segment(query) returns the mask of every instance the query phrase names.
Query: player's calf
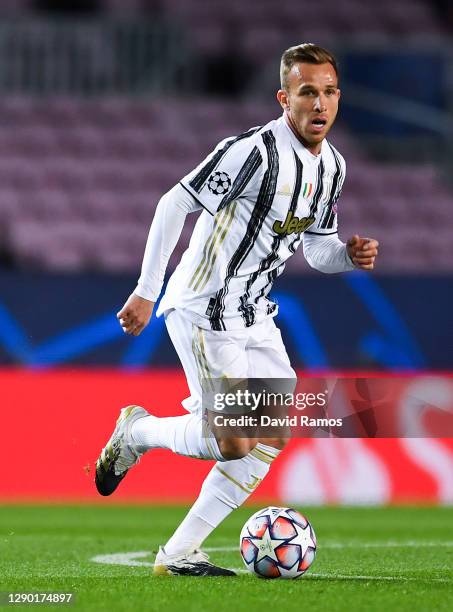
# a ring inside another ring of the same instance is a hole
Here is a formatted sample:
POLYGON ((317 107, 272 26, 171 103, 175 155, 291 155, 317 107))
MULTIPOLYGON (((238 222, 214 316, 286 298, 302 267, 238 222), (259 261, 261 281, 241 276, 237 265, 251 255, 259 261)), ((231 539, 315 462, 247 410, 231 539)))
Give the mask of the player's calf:
POLYGON ((261 438, 257 441, 260 443, 279 450, 283 450, 289 442, 289 438, 277 437, 279 438, 261 438))
POLYGON ((225 460, 231 460, 240 459, 246 456, 249 452, 255 448, 258 443, 261 443, 278 450, 283 450, 287 444, 289 440, 288 438, 264 438, 260 439, 254 438, 247 438, 229 437, 219 439, 218 442, 219 449, 222 455, 225 460))
POLYGON ((240 459, 244 457, 255 447, 259 439, 251 438, 229 437, 227 438, 221 438, 217 440, 218 446, 223 458, 226 460, 231 460, 240 459))

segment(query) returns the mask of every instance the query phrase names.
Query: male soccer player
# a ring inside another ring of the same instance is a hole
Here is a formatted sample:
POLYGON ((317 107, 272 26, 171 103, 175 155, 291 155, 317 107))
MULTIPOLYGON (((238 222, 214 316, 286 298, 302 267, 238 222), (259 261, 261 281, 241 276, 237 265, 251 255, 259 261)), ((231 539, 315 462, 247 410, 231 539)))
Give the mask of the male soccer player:
POLYGON ((345 244, 337 236, 337 203, 345 178, 345 160, 325 138, 336 118, 340 94, 336 60, 330 52, 313 44, 302 44, 285 50, 281 62, 281 87, 276 96, 284 112, 280 118, 221 142, 205 161, 160 199, 150 230, 138 285, 117 316, 125 333, 138 336, 149 321, 162 286, 167 262, 179 238, 187 213, 202 209, 188 248, 169 281, 156 316, 164 314, 167 329, 184 368, 191 394, 183 403, 188 415, 158 419, 139 406, 123 408, 114 431, 96 464, 96 486, 100 494, 109 496, 145 451, 163 447, 186 456, 216 460, 193 507, 167 543, 158 551, 154 568, 155 574, 188 575, 233 575, 232 571, 213 565, 199 548, 208 535, 255 490, 284 446, 286 440, 233 438, 217 440, 201 415, 201 382, 203 378, 296 378, 274 319, 278 306, 267 296, 276 277, 282 273, 286 261, 303 242, 304 257, 314 269, 329 273, 373 269, 378 246, 377 241, 355 235, 345 244))

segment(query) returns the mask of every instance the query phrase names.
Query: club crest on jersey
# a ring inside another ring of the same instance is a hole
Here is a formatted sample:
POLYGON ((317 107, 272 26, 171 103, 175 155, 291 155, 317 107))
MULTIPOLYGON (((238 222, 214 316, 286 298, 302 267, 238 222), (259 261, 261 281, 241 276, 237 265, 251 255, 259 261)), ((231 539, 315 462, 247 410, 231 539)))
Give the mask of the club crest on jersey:
POLYGON ((309 182, 305 182, 304 185, 303 192, 302 194, 304 198, 309 198, 312 193, 313 187, 313 183, 309 182))
POLYGON ((229 190, 231 186, 231 180, 229 176, 226 172, 216 171, 209 177, 208 182, 208 189, 215 195, 222 195, 226 194, 229 190))
POLYGON ((308 227, 312 225, 314 221, 314 217, 307 217, 299 218, 291 211, 289 211, 283 223, 282 221, 276 220, 273 225, 273 231, 280 235, 291 235, 291 234, 304 232, 308 227))

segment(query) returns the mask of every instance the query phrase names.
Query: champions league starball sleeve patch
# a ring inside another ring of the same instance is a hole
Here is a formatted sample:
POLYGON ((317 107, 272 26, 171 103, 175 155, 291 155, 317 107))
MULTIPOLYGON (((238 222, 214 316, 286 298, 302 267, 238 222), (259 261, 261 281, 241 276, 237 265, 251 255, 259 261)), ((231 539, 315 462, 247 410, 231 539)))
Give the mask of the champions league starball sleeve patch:
POLYGON ((209 177, 207 185, 210 192, 215 195, 220 196, 224 195, 230 190, 231 186, 231 180, 229 175, 225 172, 215 172, 209 177))
POLYGON ((262 164, 262 156, 253 136, 257 129, 253 129, 239 136, 222 141, 214 151, 192 172, 181 180, 181 185, 209 212, 213 215, 227 206, 231 202, 244 195, 253 196, 253 181, 259 173, 259 169, 262 164))

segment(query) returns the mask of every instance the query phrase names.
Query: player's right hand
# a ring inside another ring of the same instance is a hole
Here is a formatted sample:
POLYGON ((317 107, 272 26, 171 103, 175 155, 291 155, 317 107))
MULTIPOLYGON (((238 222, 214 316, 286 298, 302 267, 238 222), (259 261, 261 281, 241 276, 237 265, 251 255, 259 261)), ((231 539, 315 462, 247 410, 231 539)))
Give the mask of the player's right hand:
POLYGON ((124 332, 130 335, 138 336, 148 324, 151 318, 155 302, 143 298, 133 293, 128 299, 122 309, 117 314, 117 318, 124 332))

